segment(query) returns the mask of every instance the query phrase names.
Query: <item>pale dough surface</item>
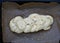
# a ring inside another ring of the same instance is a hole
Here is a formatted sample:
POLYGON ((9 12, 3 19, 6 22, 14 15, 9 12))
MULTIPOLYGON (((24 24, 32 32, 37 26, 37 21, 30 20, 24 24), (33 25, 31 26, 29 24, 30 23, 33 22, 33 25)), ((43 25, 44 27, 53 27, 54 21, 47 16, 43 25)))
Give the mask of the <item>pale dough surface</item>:
POLYGON ((42 29, 45 30, 46 30, 50 29, 52 24, 53 24, 53 17, 49 15, 42 15, 35 13, 31 14, 26 18, 22 18, 21 16, 18 16, 12 19, 11 20, 9 24, 11 31, 18 33, 23 33, 21 32, 27 33, 32 32, 36 32, 42 29))

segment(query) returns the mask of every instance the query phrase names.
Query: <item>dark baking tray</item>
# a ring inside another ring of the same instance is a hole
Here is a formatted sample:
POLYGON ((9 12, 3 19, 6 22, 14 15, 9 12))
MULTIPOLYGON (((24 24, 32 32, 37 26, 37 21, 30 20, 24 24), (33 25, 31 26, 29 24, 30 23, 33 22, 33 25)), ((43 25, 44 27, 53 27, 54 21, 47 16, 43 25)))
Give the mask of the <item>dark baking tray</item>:
POLYGON ((27 3, 20 5, 14 2, 3 2, 2 5, 2 26, 3 38, 3 42, 7 42, 16 43, 59 43, 60 37, 60 4, 54 2, 50 3, 42 3, 38 2, 37 4, 37 2, 33 2, 27 3), (31 14, 32 13, 36 13, 45 15, 49 15, 53 16, 54 20, 54 22, 50 30, 44 31, 42 30, 38 32, 30 33, 25 34, 27 33, 25 33, 17 34, 10 31, 9 22, 11 19, 17 16, 21 16, 25 18, 29 16, 29 14, 31 14))

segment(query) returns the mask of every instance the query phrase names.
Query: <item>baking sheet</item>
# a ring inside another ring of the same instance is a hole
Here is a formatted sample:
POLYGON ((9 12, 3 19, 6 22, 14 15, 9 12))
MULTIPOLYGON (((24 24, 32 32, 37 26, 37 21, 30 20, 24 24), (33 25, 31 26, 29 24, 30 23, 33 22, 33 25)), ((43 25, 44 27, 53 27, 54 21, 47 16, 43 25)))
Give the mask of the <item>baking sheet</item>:
POLYGON ((60 37, 60 4, 54 3, 42 3, 38 2, 40 3, 35 2, 27 3, 20 5, 16 4, 18 3, 12 2, 4 2, 2 5, 2 26, 3 38, 3 42, 7 42, 16 43, 59 43, 60 37), (9 22, 11 19, 17 16, 21 16, 25 18, 29 16, 29 14, 31 14, 32 13, 36 13, 45 15, 49 15, 53 16, 54 20, 54 22, 50 30, 46 31, 41 30, 41 31, 33 33, 26 33, 28 34, 25 33, 17 34, 10 31, 9 22))

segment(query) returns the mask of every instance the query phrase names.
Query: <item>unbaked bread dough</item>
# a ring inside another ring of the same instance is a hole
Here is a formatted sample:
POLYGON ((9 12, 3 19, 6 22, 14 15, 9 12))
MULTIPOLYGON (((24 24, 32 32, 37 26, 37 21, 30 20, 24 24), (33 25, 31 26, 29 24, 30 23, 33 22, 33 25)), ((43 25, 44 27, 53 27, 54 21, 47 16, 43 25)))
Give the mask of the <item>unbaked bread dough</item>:
POLYGON ((35 13, 31 14, 26 18, 22 18, 21 16, 18 16, 12 19, 11 20, 9 24, 11 31, 18 33, 23 33, 21 32, 27 33, 32 32, 36 32, 43 29, 43 30, 47 30, 51 28, 51 26, 53 23, 53 17, 49 15, 42 15, 35 13))

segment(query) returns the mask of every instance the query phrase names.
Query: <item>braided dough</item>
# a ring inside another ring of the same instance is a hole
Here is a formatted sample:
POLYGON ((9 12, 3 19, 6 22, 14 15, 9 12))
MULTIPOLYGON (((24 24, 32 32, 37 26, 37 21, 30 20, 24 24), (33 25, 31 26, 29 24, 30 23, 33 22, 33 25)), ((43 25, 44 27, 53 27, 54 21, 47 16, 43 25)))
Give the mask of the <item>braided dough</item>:
POLYGON ((27 33, 32 32, 36 32, 43 29, 43 30, 47 30, 50 29, 50 28, 53 23, 53 17, 49 15, 40 15, 36 13, 32 13, 34 14, 30 14, 27 18, 23 18, 20 16, 18 16, 12 19, 11 20, 9 24, 11 31, 18 33, 23 33, 21 32, 27 33))

